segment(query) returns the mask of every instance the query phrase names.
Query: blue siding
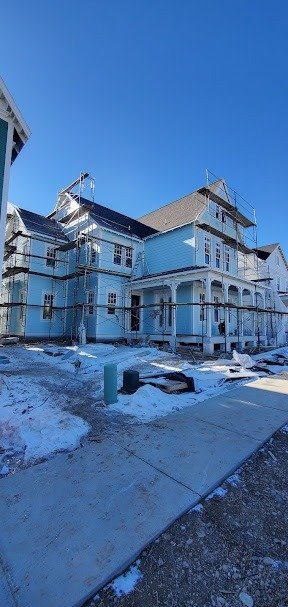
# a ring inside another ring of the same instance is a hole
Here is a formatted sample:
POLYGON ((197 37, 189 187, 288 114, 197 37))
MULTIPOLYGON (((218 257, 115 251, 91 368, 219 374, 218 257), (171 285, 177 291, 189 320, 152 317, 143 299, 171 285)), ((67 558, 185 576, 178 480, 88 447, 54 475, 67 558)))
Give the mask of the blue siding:
POLYGON ((5 165, 6 153, 7 141, 8 125, 7 121, 4 120, 0 118, 0 213, 1 215, 2 197, 3 186, 4 176, 5 165))
POLYGON ((195 265, 195 246, 193 226, 194 225, 190 224, 150 238, 145 241, 145 258, 149 274, 195 265))

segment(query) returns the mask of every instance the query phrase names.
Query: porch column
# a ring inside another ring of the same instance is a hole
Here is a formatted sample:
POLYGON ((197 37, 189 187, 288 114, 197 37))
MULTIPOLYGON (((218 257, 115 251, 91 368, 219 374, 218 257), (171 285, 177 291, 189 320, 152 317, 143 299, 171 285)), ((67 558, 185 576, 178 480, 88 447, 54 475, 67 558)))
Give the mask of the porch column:
MULTIPOLYGON (((227 336, 229 336, 229 308, 225 305, 224 312, 225 331, 226 343, 226 350, 230 352, 230 341, 228 344, 227 340, 227 336)), ((224 304, 228 303, 229 297, 228 295, 229 291, 229 287, 228 283, 224 282, 223 284, 224 300, 224 304)))
POLYGON ((174 352, 176 350, 177 324, 177 288, 179 283, 175 282, 171 282, 170 284, 171 294, 171 303, 172 307, 171 322, 171 333, 170 346, 174 352))
POLYGON ((211 290, 211 280, 208 276, 206 279, 205 288, 206 320, 206 327, 207 325, 206 334, 207 338, 211 338, 212 334, 212 313, 211 306, 209 305, 211 302, 212 297, 211 290))

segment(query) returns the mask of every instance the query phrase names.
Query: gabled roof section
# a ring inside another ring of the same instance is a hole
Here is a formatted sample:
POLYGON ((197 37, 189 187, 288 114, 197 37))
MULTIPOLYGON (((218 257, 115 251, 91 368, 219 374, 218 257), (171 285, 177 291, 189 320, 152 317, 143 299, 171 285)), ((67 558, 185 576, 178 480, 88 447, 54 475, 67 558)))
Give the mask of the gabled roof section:
POLYGON ((194 192, 167 204, 139 218, 139 221, 159 231, 164 231, 187 224, 191 223, 197 220, 206 207, 206 202, 205 197, 201 194, 194 192))
POLYGON ((225 209, 230 216, 237 222, 245 228, 255 226, 255 222, 253 221, 243 213, 240 210, 237 205, 232 202, 229 195, 227 186, 224 179, 221 179, 202 187, 197 190, 200 193, 206 198, 213 201, 219 206, 225 209))
MULTIPOLYGON (((91 217, 101 226, 126 235, 133 236, 142 239, 156 233, 157 230, 144 224, 139 221, 104 206, 81 197, 80 200, 80 204, 89 211, 91 217)), ((76 194, 72 196, 79 200, 79 198, 76 194)))
POLYGON ((52 219, 47 218, 39 214, 23 209, 15 207, 27 231, 44 235, 46 235, 59 240, 66 241, 68 240, 67 236, 64 233, 59 223, 52 219))
POLYGON ((265 260, 278 248, 280 254, 282 258, 287 270, 288 270, 288 263, 286 259, 285 255, 281 247, 280 243, 274 243, 272 244, 264 245, 256 248, 255 251, 258 257, 265 260))

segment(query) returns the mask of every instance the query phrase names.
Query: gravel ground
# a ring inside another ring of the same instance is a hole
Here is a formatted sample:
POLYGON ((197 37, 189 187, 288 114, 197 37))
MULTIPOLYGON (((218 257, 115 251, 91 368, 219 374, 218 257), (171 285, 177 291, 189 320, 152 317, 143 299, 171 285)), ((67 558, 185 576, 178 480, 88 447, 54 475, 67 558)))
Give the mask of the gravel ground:
POLYGON ((281 430, 259 451, 242 466, 222 487, 215 495, 203 501, 201 506, 184 515, 141 554, 136 565, 141 577, 131 593, 117 597, 112 587, 107 585, 92 601, 85 602, 85 607, 107 607, 112 605, 119 607, 244 607, 288 607, 288 426, 281 430))

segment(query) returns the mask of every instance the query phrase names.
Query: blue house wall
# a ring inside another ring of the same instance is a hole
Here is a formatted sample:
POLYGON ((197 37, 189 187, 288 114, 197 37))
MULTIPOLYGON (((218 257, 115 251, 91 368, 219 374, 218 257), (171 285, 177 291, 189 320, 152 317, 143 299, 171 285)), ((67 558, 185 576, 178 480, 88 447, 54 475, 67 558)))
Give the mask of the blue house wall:
POLYGON ((189 224, 164 233, 160 233, 145 240, 145 260, 149 274, 191 266, 195 265, 195 249, 194 228, 193 224, 189 224))

